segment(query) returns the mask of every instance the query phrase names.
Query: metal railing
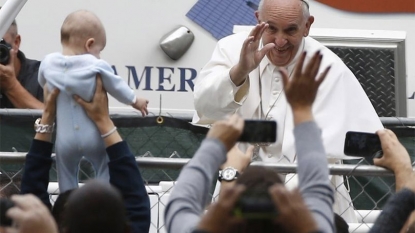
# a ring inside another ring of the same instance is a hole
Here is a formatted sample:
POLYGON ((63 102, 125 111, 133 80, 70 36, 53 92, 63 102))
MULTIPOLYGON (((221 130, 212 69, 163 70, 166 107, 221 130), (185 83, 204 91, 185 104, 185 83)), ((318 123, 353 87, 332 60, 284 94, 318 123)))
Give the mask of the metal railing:
MULTIPOLYGON (((201 141, 204 137, 204 133, 187 127, 192 116, 186 115, 167 115, 163 124, 157 124, 156 115, 145 118, 137 117, 137 113, 132 111, 111 111, 111 116, 117 126, 122 137, 129 145, 133 153, 137 155, 136 160, 146 184, 150 197, 152 210, 152 219, 151 232, 164 232, 163 212, 169 196, 169 190, 173 187, 181 168, 188 162, 199 146, 201 141)), ((388 198, 395 191, 393 173, 385 169, 371 165, 370 161, 364 159, 348 161, 343 164, 330 164, 329 168, 332 175, 339 175, 344 177, 345 185, 350 192, 351 200, 350 207, 356 209, 357 223, 351 223, 350 232, 367 232, 371 225, 388 198)), ((21 176, 26 154, 34 135, 33 128, 33 123, 36 118, 41 116, 41 110, 20 110, 0 109, 1 134, 0 144, 8 150, 17 152, 0 152, 0 194, 7 194, 19 192, 21 176)), ((385 127, 390 128, 407 139, 408 149, 411 155, 415 156, 415 118, 382 117, 381 120, 385 127)), ((281 173, 296 173, 297 164, 287 164, 252 162, 252 166, 263 166, 275 169, 281 173)), ((94 177, 94 172, 87 162, 82 161, 79 178, 81 182, 94 177)), ((49 187, 52 202, 54 199, 54 194, 58 193, 56 182, 56 170, 53 165, 50 174, 51 183, 49 187)))

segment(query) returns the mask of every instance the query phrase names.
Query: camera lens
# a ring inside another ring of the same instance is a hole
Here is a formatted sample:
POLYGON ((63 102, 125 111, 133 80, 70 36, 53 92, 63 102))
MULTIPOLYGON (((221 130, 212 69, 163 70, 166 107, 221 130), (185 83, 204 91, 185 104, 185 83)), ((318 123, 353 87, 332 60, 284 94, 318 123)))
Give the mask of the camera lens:
POLYGON ((10 59, 10 55, 11 45, 7 43, 4 39, 1 39, 0 42, 0 64, 6 65, 8 64, 10 59))
POLYGON ((0 45, 0 63, 4 65, 7 65, 9 63, 10 55, 9 51, 10 51, 9 47, 7 45, 1 44, 0 45))

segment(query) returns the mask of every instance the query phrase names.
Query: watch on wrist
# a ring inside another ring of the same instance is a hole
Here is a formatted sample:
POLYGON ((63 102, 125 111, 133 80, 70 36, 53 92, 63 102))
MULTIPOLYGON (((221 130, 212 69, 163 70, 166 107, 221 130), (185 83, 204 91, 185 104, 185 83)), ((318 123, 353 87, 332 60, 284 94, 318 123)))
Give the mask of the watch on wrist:
POLYGON ((53 125, 48 125, 40 124, 41 120, 41 118, 39 118, 35 121, 34 128, 35 132, 38 133, 53 133, 55 124, 54 122, 53 125))
POLYGON ((227 167, 222 170, 219 171, 219 174, 218 179, 220 182, 223 181, 228 181, 228 182, 236 180, 237 178, 240 174, 235 168, 231 167, 227 167))

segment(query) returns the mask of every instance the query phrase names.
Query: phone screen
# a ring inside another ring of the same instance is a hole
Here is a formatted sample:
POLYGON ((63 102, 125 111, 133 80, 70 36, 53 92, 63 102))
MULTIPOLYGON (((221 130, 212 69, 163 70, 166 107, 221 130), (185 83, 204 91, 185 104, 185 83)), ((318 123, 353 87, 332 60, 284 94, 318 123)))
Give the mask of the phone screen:
POLYGON ((277 125, 276 121, 262 120, 245 120, 245 123, 243 131, 238 141, 243 142, 250 142, 261 143, 274 142, 276 141, 277 133, 277 125))
POLYGON ((346 133, 346 137, 345 141, 344 150, 345 155, 357 156, 368 157, 375 155, 375 153, 382 150, 381 145, 381 143, 378 135, 373 133, 354 132, 350 131, 346 133))
POLYGON ((270 197, 241 197, 236 204, 233 213, 235 216, 248 219, 271 219, 275 218, 278 214, 275 204, 271 201, 270 197))

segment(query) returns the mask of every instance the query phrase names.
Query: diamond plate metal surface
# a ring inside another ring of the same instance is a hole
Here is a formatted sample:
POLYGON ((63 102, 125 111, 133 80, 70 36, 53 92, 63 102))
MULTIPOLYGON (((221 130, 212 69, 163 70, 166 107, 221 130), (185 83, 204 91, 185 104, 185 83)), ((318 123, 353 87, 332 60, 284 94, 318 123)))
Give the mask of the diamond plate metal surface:
POLYGON ((396 116, 395 87, 395 61, 394 50, 390 49, 370 48, 331 47, 327 47, 330 49, 341 58, 358 79, 373 105, 379 117, 391 117, 396 116))

